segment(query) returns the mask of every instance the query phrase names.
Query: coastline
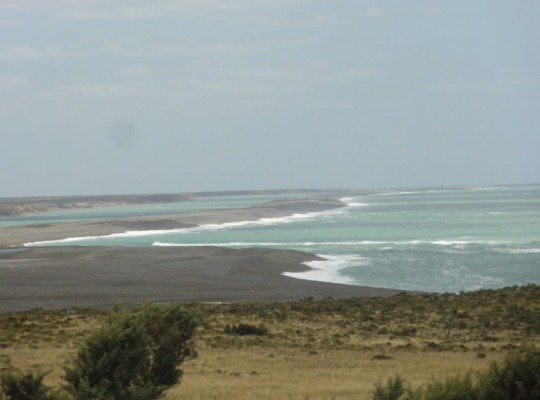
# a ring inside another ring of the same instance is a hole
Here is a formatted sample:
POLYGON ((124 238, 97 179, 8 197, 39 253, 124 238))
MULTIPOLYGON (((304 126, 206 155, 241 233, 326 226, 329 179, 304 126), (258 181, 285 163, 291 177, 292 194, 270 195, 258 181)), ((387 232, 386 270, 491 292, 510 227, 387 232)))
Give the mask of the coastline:
POLYGON ((306 263, 322 259, 313 254, 291 250, 258 248, 232 249, 208 246, 187 247, 113 246, 92 247, 88 246, 23 247, 27 243, 78 237, 110 235, 136 230, 182 229, 207 224, 223 224, 319 212, 345 207, 344 203, 334 199, 303 199, 299 200, 276 201, 248 208, 212 210, 191 213, 128 218, 103 221, 85 221, 16 226, 0 228, 0 312, 17 311, 33 308, 110 307, 115 304, 130 305, 145 302, 175 301, 192 302, 277 301, 295 300, 307 297, 322 298, 328 297, 341 298, 360 296, 392 296, 401 290, 365 287, 292 278, 283 274, 305 272, 311 269, 306 263))
POLYGON ((0 248, 7 247, 22 246, 29 243, 58 240, 70 238, 91 237, 125 233, 129 231, 143 231, 183 229, 208 224, 220 224, 247 221, 255 221, 265 218, 276 218, 289 216, 299 213, 303 214, 330 210, 346 206, 347 205, 335 199, 302 199, 298 200, 275 201, 252 207, 233 209, 221 209, 175 214, 166 214, 136 217, 119 218, 112 220, 61 222, 0 227, 0 248))
POLYGON ((115 247, 68 246, 62 247, 35 247, 0 253, 0 312, 17 311, 35 308, 97 307, 108 308, 115 304, 130 305, 147 302, 179 301, 184 302, 287 301, 309 297, 320 298, 344 298, 362 296, 389 296, 402 292, 398 290, 366 287, 304 280, 284 276, 283 272, 302 272, 310 269, 302 263, 319 259, 315 255, 298 251, 255 248, 243 249, 228 249, 216 247, 151 247, 145 246, 115 247))

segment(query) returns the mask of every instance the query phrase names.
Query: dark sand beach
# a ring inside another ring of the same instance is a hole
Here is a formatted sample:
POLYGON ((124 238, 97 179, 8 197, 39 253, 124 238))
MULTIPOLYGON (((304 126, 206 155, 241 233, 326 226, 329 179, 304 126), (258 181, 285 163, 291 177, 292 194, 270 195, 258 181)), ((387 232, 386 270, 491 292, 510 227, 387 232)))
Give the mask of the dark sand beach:
POLYGON ((302 262, 317 259, 312 254, 288 250, 260 249, 226 249, 214 247, 44 247, 40 248, 25 248, 18 252, 0 253, 0 312, 27 309, 37 307, 49 308, 84 307, 109 307, 114 304, 126 305, 152 301, 183 301, 228 302, 245 300, 250 301, 272 301, 295 300, 311 296, 317 298, 331 297, 340 298, 356 296, 389 296, 399 291, 301 280, 283 276, 282 271, 299 272, 309 269, 302 262))
POLYGON ((308 270, 304 262, 317 259, 316 255, 295 251, 257 248, 236 250, 212 247, 21 247, 24 243, 84 236, 94 236, 136 230, 173 229, 209 223, 222 223, 284 216, 299 212, 315 212, 344 206, 337 200, 296 200, 270 203, 261 206, 241 209, 215 210, 194 213, 130 218, 108 221, 75 222, 9 227, 0 229, 0 312, 23 310, 36 307, 51 308, 80 307, 109 307, 115 304, 130 305, 144 302, 179 301, 231 302, 236 301, 280 301, 314 297, 391 296, 399 291, 302 280, 284 276, 282 272, 298 272, 308 270))

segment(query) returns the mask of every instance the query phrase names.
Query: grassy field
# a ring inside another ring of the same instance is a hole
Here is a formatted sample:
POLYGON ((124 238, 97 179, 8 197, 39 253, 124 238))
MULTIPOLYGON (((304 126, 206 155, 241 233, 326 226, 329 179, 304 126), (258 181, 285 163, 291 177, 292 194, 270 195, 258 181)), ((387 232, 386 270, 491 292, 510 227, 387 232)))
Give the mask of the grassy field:
MULTIPOLYGON (((321 300, 305 299, 294 302, 273 303, 185 304, 200 311, 203 321, 197 333, 198 358, 189 361, 182 367, 185 373, 182 383, 168 392, 166 399, 370 399, 374 384, 397 374, 416 387, 434 378, 440 379, 469 371, 482 371, 493 361, 501 360, 511 350, 526 344, 540 345, 540 286, 525 286, 458 294, 414 295, 401 294, 390 298, 357 298, 345 300, 325 299, 321 300)), ((77 309, 72 316, 61 310, 38 310, 0 315, 0 367, 47 372, 46 383, 54 386, 62 384, 63 362, 74 354, 87 335, 104 322, 108 314, 103 310, 77 309)))

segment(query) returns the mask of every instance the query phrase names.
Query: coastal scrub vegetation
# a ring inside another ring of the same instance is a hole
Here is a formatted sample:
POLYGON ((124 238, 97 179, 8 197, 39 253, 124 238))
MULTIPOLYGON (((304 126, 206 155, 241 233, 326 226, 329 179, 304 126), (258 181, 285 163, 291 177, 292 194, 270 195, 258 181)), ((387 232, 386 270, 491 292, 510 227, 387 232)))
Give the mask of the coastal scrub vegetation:
POLYGON ((470 373, 450 377, 444 380, 433 380, 424 387, 416 388, 406 387, 406 383, 399 375, 388 379, 385 385, 377 384, 373 393, 372 400, 527 400, 540 399, 540 350, 530 347, 526 347, 509 353, 501 365, 495 362, 492 363, 487 371, 479 373, 477 379, 473 380, 470 373))
MULTIPOLYGON (((177 306, 145 307, 132 311, 107 312, 94 309, 75 309, 73 315, 60 310, 33 310, 0 315, 0 370, 20 378, 28 373, 48 387, 65 387, 64 395, 73 397, 77 387, 84 388, 86 380, 94 380, 89 344, 106 342, 112 337, 149 346, 132 356, 146 361, 142 369, 128 370, 134 379, 110 384, 104 380, 97 386, 117 390, 130 386, 134 400, 142 392, 172 400, 180 398, 201 399, 249 398, 254 399, 371 399, 375 383, 392 379, 394 394, 404 389, 403 396, 429 388, 433 391, 443 385, 475 388, 490 377, 497 376, 504 380, 506 357, 517 351, 523 358, 522 347, 538 348, 540 341, 540 286, 528 285, 455 294, 400 294, 387 298, 315 299, 309 298, 288 302, 248 302, 216 304, 184 304, 181 308, 187 315, 201 316, 197 328, 192 325, 182 368, 185 375, 181 385, 172 384, 174 374, 162 382, 155 379, 157 368, 150 368, 154 360, 169 352, 155 353, 155 342, 143 320, 151 321, 151 312, 177 306), (118 334, 120 326, 131 327, 129 333, 118 334), (191 357, 195 343, 200 357, 191 357)), ((379 383, 379 390, 384 391, 387 387, 379 383)), ((110 378, 114 373, 101 374, 110 378)), ((47 395, 59 395, 49 390, 47 395)))
POLYGON ((48 387, 46 387, 43 383, 44 374, 24 373, 12 371, 4 372, 0 375, 0 400, 60 400, 62 396, 54 394, 48 387))
POLYGON ((103 325, 88 336, 80 347, 75 357, 64 366, 65 380, 64 391, 55 393, 43 384, 44 374, 24 373, 9 370, 0 375, 2 392, 9 400, 55 400, 60 398, 79 400, 149 400, 159 398, 165 390, 179 382, 183 372, 178 367, 186 358, 195 357, 193 335, 198 323, 198 318, 195 312, 186 310, 177 304, 160 307, 145 306, 131 311, 122 311, 116 310, 110 314, 103 325))

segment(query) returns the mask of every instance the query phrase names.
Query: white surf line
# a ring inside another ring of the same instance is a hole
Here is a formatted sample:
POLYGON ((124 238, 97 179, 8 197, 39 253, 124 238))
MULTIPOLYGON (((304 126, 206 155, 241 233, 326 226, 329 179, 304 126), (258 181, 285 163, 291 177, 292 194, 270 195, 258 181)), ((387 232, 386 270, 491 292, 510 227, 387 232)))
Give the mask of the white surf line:
POLYGON ((510 249, 497 248, 499 249, 495 249, 495 252, 503 254, 539 254, 540 252, 540 248, 518 248, 514 249, 508 248, 510 249))
POLYGON ((73 243, 82 241, 85 242, 94 240, 123 238, 147 236, 152 236, 165 235, 179 233, 188 233, 197 231, 214 230, 219 230, 238 227, 253 226, 266 226, 289 223, 304 220, 315 218, 321 216, 339 214, 344 211, 339 211, 347 206, 344 203, 344 207, 328 210, 301 214, 297 213, 288 216, 269 218, 268 217, 255 220, 249 220, 233 222, 229 222, 218 224, 203 224, 195 227, 163 230, 127 231, 122 233, 118 233, 106 235, 92 236, 74 237, 62 239, 24 243, 23 246, 28 247, 32 247, 45 246, 53 244, 73 243))
POLYGON ((368 265, 371 259, 355 255, 327 255, 317 254, 318 257, 323 258, 323 260, 315 260, 302 263, 312 269, 304 272, 283 272, 282 275, 297 279, 334 283, 346 284, 351 285, 355 285, 356 283, 353 278, 343 275, 340 271, 348 267, 363 265, 368 265))
POLYGON ((152 244, 153 246, 174 247, 205 246, 237 247, 262 246, 289 246, 300 247, 323 246, 341 246, 362 245, 385 244, 392 242, 366 241, 346 241, 344 242, 231 242, 209 243, 177 243, 155 242, 152 244))
POLYGON ((365 203, 363 203, 355 201, 356 198, 361 197, 366 197, 364 196, 357 196, 353 197, 344 197, 339 199, 339 201, 345 204, 349 207, 361 207, 368 206, 371 204, 365 203))
POLYGON ((235 247, 264 246, 289 246, 300 247, 323 246, 359 246, 382 245, 426 245, 451 246, 471 244, 481 244, 498 245, 506 243, 501 241, 461 240, 434 240, 436 241, 424 240, 394 241, 382 241, 364 240, 362 241, 350 241, 328 242, 315 242, 311 241, 305 242, 228 242, 206 243, 180 243, 154 242, 152 246, 173 247, 206 246, 235 247))

